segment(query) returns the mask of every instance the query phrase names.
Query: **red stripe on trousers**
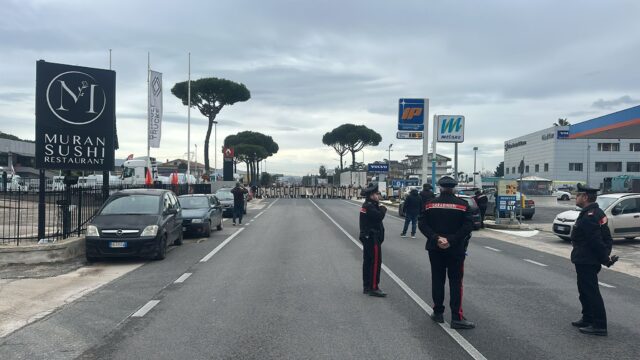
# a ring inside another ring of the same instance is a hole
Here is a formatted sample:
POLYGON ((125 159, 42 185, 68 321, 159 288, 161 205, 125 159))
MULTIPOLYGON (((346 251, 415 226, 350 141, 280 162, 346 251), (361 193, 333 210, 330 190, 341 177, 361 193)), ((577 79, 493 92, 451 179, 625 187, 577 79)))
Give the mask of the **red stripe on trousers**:
POLYGON ((377 277, 378 251, 378 247, 375 243, 374 246, 374 253, 373 270, 372 275, 373 273, 372 288, 372 289, 376 290, 378 288, 377 283, 377 277))
POLYGON ((462 302, 463 296, 463 285, 462 281, 464 272, 464 262, 461 266, 460 283, 460 301, 459 312, 460 320, 464 319, 463 314, 462 302))

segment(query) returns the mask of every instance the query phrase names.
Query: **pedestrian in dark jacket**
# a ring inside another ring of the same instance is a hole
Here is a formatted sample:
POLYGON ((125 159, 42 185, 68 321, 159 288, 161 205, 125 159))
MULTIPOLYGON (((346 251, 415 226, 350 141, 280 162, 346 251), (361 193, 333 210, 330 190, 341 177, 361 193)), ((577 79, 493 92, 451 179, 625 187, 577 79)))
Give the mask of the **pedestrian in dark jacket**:
POLYGON ((386 214, 387 209, 379 204, 380 193, 376 184, 370 184, 367 188, 363 189, 361 193, 365 200, 360 210, 359 224, 360 230, 359 239, 362 243, 363 247, 363 293, 371 296, 380 297, 385 297, 386 295, 379 287, 381 265, 382 261, 381 245, 384 240, 384 231, 383 220, 386 214))
POLYGON ((431 191, 431 187, 428 183, 424 183, 423 185, 423 189, 420 193, 420 196, 422 200, 422 208, 423 210, 427 202, 428 202, 434 199, 435 197, 434 193, 431 191))
POLYGON ((420 218, 419 225, 420 231, 427 237, 426 248, 428 252, 431 265, 432 295, 434 303, 432 319, 440 323, 444 323, 444 290, 447 274, 449 278, 450 296, 450 304, 452 316, 450 327, 456 329, 469 329, 474 328, 475 324, 469 321, 463 316, 462 303, 462 285, 466 252, 473 226, 472 214, 468 203, 454 194, 453 190, 457 183, 455 179, 445 175, 438 182, 441 191, 440 195, 426 204, 420 218))
POLYGON ((611 266, 614 262, 610 257, 613 243, 608 226, 608 220, 605 214, 596 202, 598 189, 585 187, 578 183, 578 192, 576 196, 576 205, 582 208, 571 233, 571 240, 573 248, 571 254, 571 261, 575 264, 580 302, 582 306, 582 318, 571 325, 578 327, 580 332, 587 334, 605 336, 607 335, 607 323, 605 306, 599 289, 598 274, 601 269, 601 265, 611 266))
POLYGON ((236 218, 238 218, 240 226, 242 224, 242 220, 244 212, 244 197, 248 192, 242 185, 240 182, 237 182, 235 187, 231 191, 234 197, 233 222, 233 226, 237 225, 236 224, 236 218))
POLYGON ((484 228, 484 220, 487 208, 488 202, 488 198, 483 192, 478 190, 475 193, 474 199, 479 208, 481 217, 481 228, 484 228))
POLYGON ((405 220, 402 232, 400 237, 406 237, 406 233, 410 222, 412 226, 411 231, 411 237, 415 238, 417 223, 417 219, 422 209, 422 200, 418 193, 417 189, 412 189, 409 194, 406 198, 403 205, 404 212, 405 216, 405 220))

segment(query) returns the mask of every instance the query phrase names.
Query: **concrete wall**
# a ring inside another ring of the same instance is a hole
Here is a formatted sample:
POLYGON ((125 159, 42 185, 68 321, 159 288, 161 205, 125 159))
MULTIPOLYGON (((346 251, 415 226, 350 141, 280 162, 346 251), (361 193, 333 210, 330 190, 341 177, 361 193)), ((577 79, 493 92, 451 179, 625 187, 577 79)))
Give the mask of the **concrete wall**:
POLYGON ((83 257, 85 253, 85 240, 83 236, 82 238, 72 238, 59 242, 50 244, 36 245, 0 247, 0 266, 4 266, 12 264, 34 264, 63 262, 78 258, 83 257))

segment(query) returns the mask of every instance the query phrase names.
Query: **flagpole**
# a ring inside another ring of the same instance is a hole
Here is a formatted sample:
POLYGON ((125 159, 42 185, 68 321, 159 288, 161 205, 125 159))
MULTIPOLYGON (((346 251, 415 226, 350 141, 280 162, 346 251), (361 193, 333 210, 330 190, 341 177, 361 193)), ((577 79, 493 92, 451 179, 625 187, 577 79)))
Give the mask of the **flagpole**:
POLYGON ((187 169, 186 183, 189 184, 190 166, 190 118, 191 98, 190 75, 190 51, 188 54, 188 130, 187 128, 188 134, 187 133, 188 145, 187 154, 188 158, 187 169))
MULTIPOLYGON (((148 115, 147 120, 147 168, 149 172, 150 175, 151 173, 150 148, 149 134, 150 110, 150 56, 150 52, 148 52, 148 67, 147 71, 148 75, 147 83, 148 87, 147 91, 148 95, 148 104, 147 109, 148 115)), ((145 183, 146 181, 146 177, 147 175, 145 173, 145 183)))

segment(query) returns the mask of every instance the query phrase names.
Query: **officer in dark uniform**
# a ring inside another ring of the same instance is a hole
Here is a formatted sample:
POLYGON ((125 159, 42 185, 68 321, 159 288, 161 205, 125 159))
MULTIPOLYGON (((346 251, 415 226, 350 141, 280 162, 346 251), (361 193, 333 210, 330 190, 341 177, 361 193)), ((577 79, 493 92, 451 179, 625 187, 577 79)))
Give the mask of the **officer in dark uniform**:
POLYGON ((584 186, 577 184, 576 205, 582 208, 572 230, 571 239, 572 245, 571 260, 575 265, 577 276, 577 283, 579 294, 579 299, 582 306, 582 318, 571 325, 578 327, 580 332, 587 334, 605 336, 607 335, 607 323, 605 306, 599 289, 598 274, 602 265, 610 266, 616 261, 611 259, 610 255, 612 248, 612 240, 605 213, 601 210, 596 202, 598 189, 584 186))
POLYGON ((435 322, 443 323, 445 285, 447 274, 449 278, 450 296, 450 303, 452 318, 450 326, 455 329, 474 329, 475 324, 465 319, 462 308, 462 285, 466 252, 473 226, 472 214, 468 203, 454 194, 454 187, 458 184, 455 179, 448 176, 443 176, 438 183, 441 189, 440 195, 426 204, 419 221, 419 229, 427 238, 426 247, 428 251, 431 265, 432 285, 432 295, 434 303, 432 318, 435 322))
POLYGON ((382 260, 381 245, 384 240, 384 230, 383 222, 387 209, 379 204, 380 193, 378 189, 378 185, 371 183, 368 187, 362 190, 361 195, 366 199, 360 210, 360 216, 359 220, 360 232, 359 239, 363 245, 363 293, 371 296, 380 297, 385 297, 386 293, 379 289, 380 273, 382 260))
POLYGON ((481 219, 481 228, 484 228, 484 220, 487 208, 488 202, 488 198, 482 191, 478 190, 475 194, 474 198, 479 208, 481 219))

